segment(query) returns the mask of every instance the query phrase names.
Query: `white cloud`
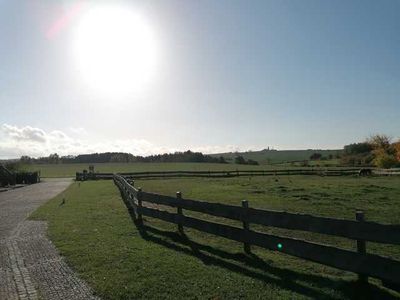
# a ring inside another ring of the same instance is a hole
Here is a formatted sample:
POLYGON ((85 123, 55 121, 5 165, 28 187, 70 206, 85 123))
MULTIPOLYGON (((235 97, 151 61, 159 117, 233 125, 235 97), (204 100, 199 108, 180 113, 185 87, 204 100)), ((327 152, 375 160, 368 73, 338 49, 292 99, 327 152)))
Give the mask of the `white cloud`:
POLYGON ((61 131, 55 130, 50 133, 50 137, 53 138, 63 140, 69 139, 69 138, 66 134, 61 131))
POLYGON ((46 142, 45 132, 41 129, 28 126, 20 128, 6 124, 2 124, 2 131, 8 136, 12 139, 18 141, 34 141, 42 143, 46 142))
POLYGON ((27 155, 35 157, 43 156, 47 156, 52 153, 57 153, 60 155, 73 155, 98 152, 127 152, 136 155, 147 155, 187 150, 198 151, 205 153, 217 153, 235 151, 240 150, 236 147, 231 145, 225 146, 175 147, 168 147, 156 145, 144 139, 125 139, 109 140, 101 142, 90 143, 85 139, 88 134, 85 129, 81 128, 69 129, 77 137, 71 137, 62 131, 58 130, 47 132, 39 128, 35 128, 30 126, 20 127, 7 124, 3 124, 0 129, 0 158, 15 158, 23 155, 27 155))

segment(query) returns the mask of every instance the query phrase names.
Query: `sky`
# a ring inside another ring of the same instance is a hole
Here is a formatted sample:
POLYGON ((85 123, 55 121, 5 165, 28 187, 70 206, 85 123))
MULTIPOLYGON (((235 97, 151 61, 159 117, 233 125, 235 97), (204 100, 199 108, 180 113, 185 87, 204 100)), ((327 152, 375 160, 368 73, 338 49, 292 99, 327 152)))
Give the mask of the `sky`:
POLYGON ((109 151, 121 151, 142 155, 190 149, 207 153, 242 150, 255 150, 270 147, 277 149, 336 149, 353 142, 361 141, 373 134, 384 133, 396 139, 400 137, 400 1, 281 1, 208 0, 196 1, 155 0, 137 1, 0 1, 0 158, 18 157, 22 155, 43 156, 56 152, 61 155, 109 151))

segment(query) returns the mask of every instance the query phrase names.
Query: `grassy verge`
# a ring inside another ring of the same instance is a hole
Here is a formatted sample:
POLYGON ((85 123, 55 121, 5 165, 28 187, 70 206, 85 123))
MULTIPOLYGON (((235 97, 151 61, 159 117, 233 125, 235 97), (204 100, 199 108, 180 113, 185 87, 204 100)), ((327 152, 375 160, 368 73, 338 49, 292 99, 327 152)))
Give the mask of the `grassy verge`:
MULTIPOLYGON (((186 239, 176 234, 175 226, 153 219, 145 219, 145 231, 136 228, 121 200, 119 193, 111 181, 74 183, 65 193, 66 204, 60 206, 62 194, 51 200, 33 214, 31 218, 49 220, 49 236, 68 261, 101 297, 108 299, 127 299, 132 298, 153 299, 158 298, 235 299, 239 298, 252 299, 300 299, 305 298, 328 299, 392 299, 400 295, 380 287, 376 280, 370 287, 358 287, 353 274, 294 258, 280 253, 254 248, 252 256, 242 255, 242 244, 192 230, 185 229, 186 239)), ((397 204, 400 193, 399 178, 373 178, 369 179, 304 177, 297 177, 266 178, 209 180, 205 179, 148 180, 136 182, 146 190, 168 194, 181 190, 185 197, 238 204, 241 199, 247 198, 253 207, 281 209, 348 218, 354 218, 354 208, 365 208, 367 219, 389 223, 399 223, 399 208, 397 204)), ((393 257, 400 257, 398 247, 380 247, 371 245, 372 249, 393 257)), ((343 247, 355 247, 345 241, 343 247)), ((305 237, 320 240, 319 236, 305 237)), ((343 242, 329 240, 334 244, 343 242)))

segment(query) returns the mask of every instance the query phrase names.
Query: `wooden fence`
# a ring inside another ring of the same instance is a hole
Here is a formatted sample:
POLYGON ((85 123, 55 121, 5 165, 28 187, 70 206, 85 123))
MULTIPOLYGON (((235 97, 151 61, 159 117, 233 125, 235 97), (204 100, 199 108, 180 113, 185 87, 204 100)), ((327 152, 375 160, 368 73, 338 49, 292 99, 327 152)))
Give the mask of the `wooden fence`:
POLYGON ((381 279, 384 285, 398 289, 400 284, 400 261, 372 254, 366 252, 366 241, 379 243, 400 245, 400 225, 386 225, 365 221, 362 212, 356 212, 356 220, 346 220, 299 214, 250 208, 247 201, 242 201, 242 206, 237 206, 186 199, 179 193, 174 197, 145 192, 139 188, 135 188, 132 181, 120 175, 114 175, 113 180, 120 190, 124 201, 130 211, 134 213, 138 223, 143 225, 142 216, 148 216, 179 225, 178 230, 182 233, 184 226, 243 243, 245 252, 250 252, 251 245, 277 251, 311 261, 359 274, 359 279, 366 281, 368 276, 381 279), (356 240, 357 252, 351 251, 298 239, 257 232, 250 229, 250 224, 256 224, 294 230, 299 230, 342 237, 356 240), (188 210, 239 221, 243 222, 243 228, 216 223, 185 216, 182 210, 188 210), (146 203, 172 207, 177 209, 176 213, 149 207, 146 203))
POLYGON ((12 172, 5 168, 4 166, 0 165, 0 186, 14 185, 19 184, 32 184, 40 182, 40 173, 39 171, 33 172, 12 172))
MULTIPOLYGON (((272 176, 295 175, 309 175, 332 176, 338 176, 355 175, 359 174, 360 169, 355 168, 337 169, 333 168, 329 169, 311 168, 306 169, 286 169, 264 170, 248 170, 214 171, 160 171, 140 172, 118 173, 126 178, 140 179, 151 178, 173 178, 196 177, 223 178, 231 177, 256 176, 272 176)), ((114 175, 113 173, 100 173, 76 172, 76 180, 107 179, 112 179, 114 175)))
POLYGON ((11 172, 6 168, 2 165, 0 165, 0 186, 13 185, 17 184, 16 183, 16 178, 15 174, 11 172))
POLYGON ((378 175, 387 176, 393 176, 400 175, 400 168, 393 168, 391 169, 380 169, 374 170, 374 174, 378 175))

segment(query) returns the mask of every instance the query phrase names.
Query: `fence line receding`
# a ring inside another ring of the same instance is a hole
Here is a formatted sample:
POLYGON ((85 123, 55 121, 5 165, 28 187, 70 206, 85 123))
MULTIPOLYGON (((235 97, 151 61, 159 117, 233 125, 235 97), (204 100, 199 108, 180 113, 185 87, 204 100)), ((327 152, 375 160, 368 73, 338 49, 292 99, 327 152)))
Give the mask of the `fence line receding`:
MULTIPOLYGON (((262 176, 274 176, 297 175, 308 175, 331 176, 341 176, 360 175, 360 170, 370 170, 370 174, 383 175, 383 174, 375 172, 375 170, 355 168, 309 168, 303 169, 297 168, 299 169, 279 169, 257 170, 230 170, 208 171, 161 171, 131 172, 118 173, 126 178, 142 179, 149 178, 183 178, 187 177, 214 178, 241 177, 245 176, 249 177, 262 176)), ((114 173, 87 172, 85 169, 83 172, 76 172, 76 180, 99 179, 113 179, 114 173)), ((395 175, 395 173, 385 174, 384 175, 395 175)))
POLYGON ((366 241, 388 244, 400 245, 400 225, 386 225, 373 222, 365 221, 363 213, 359 211, 356 214, 356 220, 347 220, 284 212, 250 208, 247 201, 243 201, 242 206, 237 206, 186 199, 179 193, 173 197, 146 192, 134 187, 133 181, 119 175, 114 175, 113 180, 120 190, 124 201, 128 208, 134 215, 139 225, 143 225, 142 216, 146 216, 177 224, 179 232, 183 232, 184 227, 190 228, 243 243, 245 252, 249 252, 252 245, 279 252, 340 269, 357 273, 360 280, 366 280, 368 276, 381 279, 385 286, 398 288, 400 284, 400 261, 377 255, 366 253, 366 241), (356 240, 357 252, 298 239, 257 232, 250 229, 250 224, 255 224, 287 229, 304 231, 343 237, 356 240), (243 228, 202 220, 184 215, 184 210, 187 210, 243 222, 243 228), (177 209, 176 213, 149 207, 146 203, 172 207, 177 209))

